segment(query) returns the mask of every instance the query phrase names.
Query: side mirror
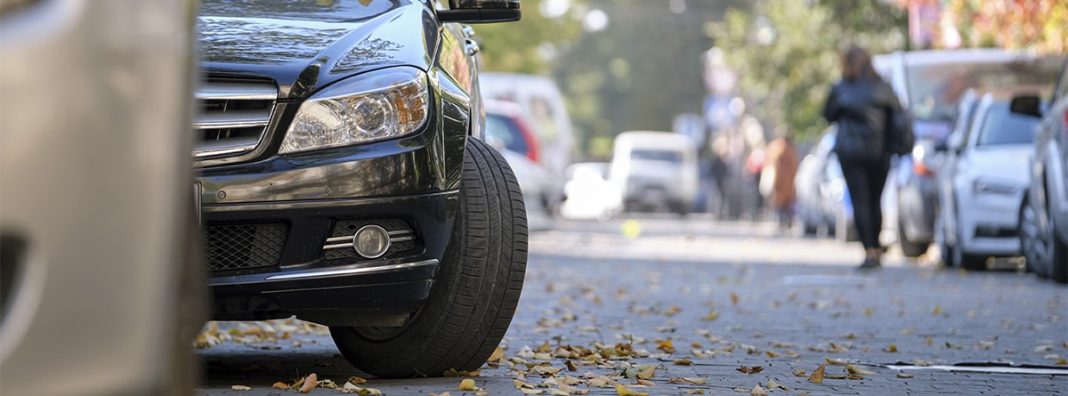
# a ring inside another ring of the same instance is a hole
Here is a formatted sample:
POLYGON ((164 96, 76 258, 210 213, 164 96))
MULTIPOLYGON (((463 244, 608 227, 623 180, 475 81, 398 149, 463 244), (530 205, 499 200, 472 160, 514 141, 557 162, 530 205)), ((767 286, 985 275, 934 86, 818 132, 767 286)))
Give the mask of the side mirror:
POLYGON ((949 149, 956 153, 961 153, 964 144, 962 135, 958 133, 953 133, 948 136, 945 146, 949 149))
POLYGON ((517 21, 521 19, 520 0, 449 0, 450 9, 437 11, 440 22, 454 22, 470 24, 505 22, 517 21))
POLYGON ((1042 117, 1041 98, 1036 95, 1021 95, 1013 97, 1010 103, 1010 110, 1012 113, 1036 117, 1042 117))

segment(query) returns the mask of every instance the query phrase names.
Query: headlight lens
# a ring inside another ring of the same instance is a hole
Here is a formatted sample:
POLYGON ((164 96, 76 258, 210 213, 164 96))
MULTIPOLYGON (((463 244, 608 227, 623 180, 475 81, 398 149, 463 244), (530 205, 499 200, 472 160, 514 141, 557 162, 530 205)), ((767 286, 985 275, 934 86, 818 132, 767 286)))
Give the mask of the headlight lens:
POLYGON ((303 103, 288 130, 280 148, 282 154, 370 142, 399 137, 413 133, 426 121, 429 110, 429 94, 426 75, 420 70, 409 67, 398 67, 373 72, 344 80, 317 93, 303 103))

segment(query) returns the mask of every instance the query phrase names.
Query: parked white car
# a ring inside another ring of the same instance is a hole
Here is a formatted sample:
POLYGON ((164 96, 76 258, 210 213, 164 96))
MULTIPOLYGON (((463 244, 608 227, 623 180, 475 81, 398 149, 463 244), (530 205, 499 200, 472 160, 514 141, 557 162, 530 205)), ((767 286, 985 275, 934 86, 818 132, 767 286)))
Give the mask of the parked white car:
POLYGON ((622 196, 623 208, 628 211, 639 209, 667 210, 681 214, 688 214, 695 203, 698 186, 698 172, 696 148, 690 137, 668 132, 633 131, 622 133, 615 138, 614 151, 610 172, 610 180, 616 185, 622 196))
POLYGON ((607 220, 622 210, 620 193, 616 185, 609 181, 608 176, 610 164, 606 163, 591 162, 572 164, 568 169, 568 180, 564 187, 566 198, 561 207, 560 215, 567 219, 598 220, 607 220))
POLYGON ((484 98, 490 100, 510 102, 515 104, 534 132, 540 144, 539 162, 546 170, 550 176, 546 194, 546 203, 550 210, 555 210, 562 200, 567 167, 570 165, 575 142, 574 134, 561 92, 552 80, 543 76, 509 73, 481 73, 479 77, 480 88, 484 98))
POLYGON ((953 134, 948 143, 956 158, 942 170, 951 181, 953 190, 941 199, 952 200, 951 210, 943 211, 944 224, 955 224, 954 236, 942 239, 941 243, 950 245, 942 247, 947 264, 979 269, 984 268, 988 257, 1016 256, 1020 254, 1020 244, 1017 232, 1021 203, 1030 178, 1029 167, 1034 150, 1034 135, 1039 119, 1010 112, 1009 103, 986 94, 978 103, 970 126, 963 135, 953 134))

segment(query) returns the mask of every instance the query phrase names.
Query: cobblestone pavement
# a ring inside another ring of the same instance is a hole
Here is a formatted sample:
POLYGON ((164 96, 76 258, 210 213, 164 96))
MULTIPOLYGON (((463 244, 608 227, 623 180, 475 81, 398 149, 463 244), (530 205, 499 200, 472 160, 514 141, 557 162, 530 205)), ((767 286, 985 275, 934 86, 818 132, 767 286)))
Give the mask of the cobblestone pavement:
MULTIPOLYGON (((851 267, 860 261, 859 248, 834 242, 777 235, 769 225, 718 223, 696 219, 647 218, 628 222, 559 224, 557 230, 535 233, 521 307, 502 346, 508 359, 495 368, 485 367, 474 382, 489 394, 520 394, 513 379, 518 378, 545 394, 560 390, 559 383, 579 382, 573 388, 593 394, 617 394, 615 387, 591 387, 588 380, 608 377, 634 391, 652 394, 785 394, 1068 394, 1068 289, 1013 270, 970 272, 941 269, 924 261, 913 262, 891 255, 885 269, 860 274, 851 267), (926 368, 899 370, 886 365, 940 366, 963 363, 991 366, 1010 364, 1050 368, 1060 374, 1040 374, 948 371, 926 368), (559 358, 583 349, 624 351, 622 358, 589 363, 582 358, 559 358), (529 371, 522 362, 546 362, 562 371, 548 378, 529 371), (825 365, 822 384, 808 379, 821 365, 825 365), (639 385, 638 372, 650 382, 639 385)), ((312 372, 341 384, 350 376, 361 374, 340 358, 328 336, 313 328, 285 340, 226 342, 199 351, 207 370, 207 382, 200 394, 283 394, 296 392, 269 388, 275 381, 290 381, 312 372), (233 391, 232 385, 250 385, 252 391, 233 391)), ((371 380, 366 385, 388 394, 471 393, 458 391, 458 377, 402 380, 371 380)), ((337 390, 315 389, 312 394, 338 394, 337 390)))

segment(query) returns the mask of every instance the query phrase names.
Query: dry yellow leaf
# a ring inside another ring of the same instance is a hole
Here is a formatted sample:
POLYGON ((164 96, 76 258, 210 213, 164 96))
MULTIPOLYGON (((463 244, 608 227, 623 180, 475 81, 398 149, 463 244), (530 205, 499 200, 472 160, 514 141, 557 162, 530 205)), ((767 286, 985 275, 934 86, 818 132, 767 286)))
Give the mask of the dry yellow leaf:
POLYGON ((719 314, 716 310, 711 310, 707 315, 702 318, 703 320, 708 321, 714 321, 719 318, 719 314))
POLYGON ((621 384, 616 384, 615 389, 618 396, 648 396, 648 393, 636 391, 629 388, 621 384))
POLYGON ((732 303, 732 305, 737 305, 739 302, 739 297, 735 292, 731 292, 730 297, 730 299, 732 303))
POLYGON ((479 390, 474 380, 469 378, 465 378, 460 382, 458 386, 458 390, 463 391, 474 391, 479 390))
POLYGON ((811 375, 808 379, 809 382, 817 384, 821 384, 825 376, 826 364, 821 364, 811 375))
POLYGON ((675 353, 676 349, 673 345, 673 341, 670 338, 665 340, 660 341, 657 346, 657 349, 669 354, 675 353))
POLYGON ((502 347, 498 346, 490 356, 488 359, 488 362, 495 363, 499 363, 506 359, 505 352, 502 347))
POLYGON ((882 350, 885 352, 892 353, 896 353, 898 352, 898 348, 896 344, 894 343, 890 343, 887 347, 882 350))
POLYGON ((762 387, 758 384, 754 386, 750 392, 750 396, 767 396, 768 392, 762 387))
POLYGON ((304 378, 303 383, 299 390, 302 393, 308 393, 318 385, 317 376, 314 372, 304 378))

